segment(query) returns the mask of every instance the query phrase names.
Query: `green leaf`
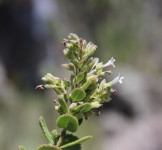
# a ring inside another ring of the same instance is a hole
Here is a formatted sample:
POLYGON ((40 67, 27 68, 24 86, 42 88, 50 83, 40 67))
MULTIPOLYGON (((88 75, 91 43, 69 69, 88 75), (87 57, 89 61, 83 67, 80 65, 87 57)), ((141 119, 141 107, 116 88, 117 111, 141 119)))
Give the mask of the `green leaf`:
POLYGON ((58 147, 45 144, 44 144, 40 146, 36 149, 39 150, 62 150, 62 149, 58 147))
POLYGON ((73 116, 69 114, 67 114, 60 116, 57 120, 57 125, 59 128, 63 128, 71 132, 76 132, 78 128, 78 120, 73 116))
POLYGON ((90 86, 91 82, 92 81, 86 81, 82 86, 81 88, 85 90, 90 86))
POLYGON ((26 150, 23 146, 19 145, 21 146, 18 146, 18 150, 26 150))
POLYGON ((66 102, 61 94, 60 96, 59 94, 58 99, 59 103, 63 109, 63 110, 65 113, 69 110, 68 109, 66 102))
POLYGON ((81 88, 77 88, 73 90, 71 94, 71 97, 74 102, 76 102, 80 101, 84 99, 86 95, 85 91, 81 88))
POLYGON ((84 67, 83 65, 83 68, 81 70, 83 73, 87 71, 88 68, 86 64, 84 67))
MULTIPOLYGON (((75 141, 79 139, 78 137, 71 134, 66 134, 63 139, 62 145, 66 145, 67 144, 75 141)), ((77 145, 72 145, 74 146, 64 148, 63 150, 81 150, 81 144, 75 144, 77 145)))
POLYGON ((89 103, 85 103, 81 105, 80 105, 73 110, 72 113, 73 114, 78 112, 85 113, 89 111, 90 109, 91 111, 92 105, 89 103))
POLYGON ((42 116, 40 116, 39 121, 40 126, 43 132, 47 139, 50 143, 51 144, 53 145, 54 143, 53 138, 48 129, 44 120, 42 116))
POLYGON ((88 136, 81 138, 75 141, 64 145, 59 148, 65 148, 78 144, 82 143, 86 141, 91 138, 93 137, 91 136, 88 136))
POLYGON ((77 81, 76 79, 77 83, 81 82, 84 78, 84 74, 85 73, 81 72, 77 75, 77 81))

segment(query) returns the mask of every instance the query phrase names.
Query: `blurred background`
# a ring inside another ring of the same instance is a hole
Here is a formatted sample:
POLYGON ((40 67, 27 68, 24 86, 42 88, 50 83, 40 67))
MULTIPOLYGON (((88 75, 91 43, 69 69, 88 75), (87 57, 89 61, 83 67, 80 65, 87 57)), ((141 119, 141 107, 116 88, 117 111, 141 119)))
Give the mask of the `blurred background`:
POLYGON ((34 89, 37 85, 42 83, 41 78, 48 72, 56 76, 63 78, 68 78, 71 72, 61 67, 61 64, 69 62, 64 56, 62 51, 64 48, 60 43, 64 37, 66 39, 69 33, 75 33, 82 38, 92 42, 99 47, 93 56, 98 58, 105 63, 113 56, 116 60, 116 68, 111 67, 106 69, 114 73, 110 76, 106 76, 107 81, 110 81, 120 73, 125 77, 122 84, 117 84, 113 87, 117 89, 118 94, 112 96, 113 100, 105 104, 99 116, 90 117, 88 121, 84 121, 83 125, 79 129, 75 134, 81 137, 88 135, 93 135, 92 139, 83 144, 83 150, 162 150, 162 50, 162 0, 0 0, 0 149, 6 150, 15 149, 21 144, 27 149, 35 149, 43 143, 48 143, 44 136, 38 123, 39 115, 43 116, 50 131, 55 128, 60 132, 61 130, 56 127, 56 119, 58 115, 54 108, 55 105, 52 100, 57 98, 55 92, 49 89, 43 91, 34 89))

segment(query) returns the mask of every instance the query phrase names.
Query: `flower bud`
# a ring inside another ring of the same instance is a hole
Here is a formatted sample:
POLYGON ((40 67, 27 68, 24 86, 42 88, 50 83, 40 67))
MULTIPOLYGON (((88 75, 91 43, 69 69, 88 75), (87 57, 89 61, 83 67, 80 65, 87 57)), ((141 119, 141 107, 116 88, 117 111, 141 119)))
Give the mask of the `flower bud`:
POLYGON ((74 64, 72 63, 68 64, 62 64, 62 68, 63 67, 67 69, 73 71, 75 68, 74 64))
POLYGON ((72 33, 71 32, 68 36, 69 39, 74 40, 78 40, 79 38, 76 34, 72 33))
POLYGON ((91 55, 94 53, 97 47, 96 45, 92 45, 91 49, 90 49, 88 54, 91 55))
POLYGON ((75 40, 70 40, 68 41, 74 45, 78 45, 79 43, 75 40))
POLYGON ((84 55, 86 47, 87 43, 86 40, 81 41, 83 42, 82 51, 84 55))
POLYGON ((70 70, 70 68, 68 64, 62 64, 61 66, 69 70, 70 70))
POLYGON ((99 62, 96 66, 96 70, 100 70, 104 68, 103 65, 102 61, 100 64, 99 62))
POLYGON ((74 71, 75 67, 73 63, 70 63, 69 66, 70 70, 74 71))
POLYGON ((67 48, 63 50, 64 55, 69 59, 73 59, 71 60, 75 59, 74 53, 67 48))
POLYGON ((55 108, 60 114, 64 114, 64 112, 61 106, 59 105, 60 106, 55 106, 55 108))
POLYGON ((86 52, 83 56, 82 60, 84 61, 88 58, 89 54, 88 56, 86 52))
POLYGON ((101 104, 97 101, 91 103, 93 109, 94 108, 98 108, 104 105, 102 104, 101 104))
POLYGON ((48 82, 54 82, 55 79, 60 79, 58 78, 53 76, 52 74, 48 73, 46 73, 48 74, 43 77, 42 78, 43 81, 48 82))
POLYGON ((71 112, 73 110, 77 107, 77 103, 71 103, 71 105, 69 107, 69 111, 71 112))
POLYGON ((58 112, 59 106, 55 106, 55 110, 57 110, 58 112))
POLYGON ((66 46, 67 48, 72 49, 73 45, 72 43, 67 43, 66 46))
POLYGON ((96 73, 96 70, 91 70, 88 74, 87 72, 87 77, 89 77, 96 73))
POLYGON ((103 79, 100 84, 99 87, 100 90, 102 90, 102 88, 105 88, 106 82, 106 81, 107 80, 103 79))
POLYGON ((82 102, 77 102, 78 105, 82 105, 84 103, 82 102))
POLYGON ((88 68, 91 68, 92 67, 92 70, 95 64, 96 61, 96 58, 93 59, 93 57, 90 58, 87 63, 88 68), (92 67, 93 66, 93 67, 92 67))
POLYGON ((106 73, 101 71, 98 75, 98 78, 100 78, 104 76, 105 74, 106 73))
POLYGON ((98 76, 97 75, 93 75, 89 77, 88 76, 87 81, 91 81, 91 84, 93 84, 97 82, 98 82, 98 76))
POLYGON ((95 45, 91 42, 89 42, 86 47, 86 52, 88 55, 92 55, 95 51, 97 47, 96 45, 95 45))
POLYGON ((43 86, 46 88, 58 88, 58 86, 54 85, 47 84, 43 86))

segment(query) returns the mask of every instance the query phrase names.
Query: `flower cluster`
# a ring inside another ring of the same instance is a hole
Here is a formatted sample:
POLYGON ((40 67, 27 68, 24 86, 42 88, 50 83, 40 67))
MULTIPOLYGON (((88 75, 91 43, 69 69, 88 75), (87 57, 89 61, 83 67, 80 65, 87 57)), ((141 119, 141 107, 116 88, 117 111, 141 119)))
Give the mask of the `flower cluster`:
MULTIPOLYGON (((79 139, 75 136, 71 134, 66 134, 67 130, 71 132, 76 132, 79 126, 82 122, 84 118, 88 120, 88 116, 91 116, 95 114, 93 110, 102 106, 106 102, 110 102, 110 96, 113 91, 116 94, 118 92, 111 87, 116 83, 122 83, 122 79, 125 77, 121 77, 120 74, 113 80, 108 82, 102 77, 106 74, 111 74, 111 71, 103 71, 104 67, 113 66, 115 69, 115 59, 112 57, 107 63, 103 64, 103 62, 99 62, 99 58, 87 58, 91 55, 96 51, 97 46, 90 42, 87 44, 86 40, 81 39, 76 34, 70 33, 68 39, 64 39, 61 43, 66 47, 63 51, 64 55, 69 59, 69 64, 62 64, 63 67, 73 72, 72 73, 69 81, 66 79, 61 79, 52 75, 52 74, 48 73, 41 79, 47 84, 43 85, 39 85, 36 87, 41 89, 48 88, 54 89, 58 96, 59 97, 53 101, 58 105, 54 107, 60 115, 57 120, 57 126, 64 129, 59 136, 56 129, 51 131, 53 132, 49 132, 44 120, 43 117, 40 117, 39 122, 42 129, 50 144, 44 144, 40 146, 37 150, 61 150, 69 146, 71 150, 77 149, 81 150, 80 143, 81 143, 91 138, 93 136, 87 136, 79 139), (70 94, 68 94, 69 88, 71 89, 70 94)), ((19 145, 19 150, 25 150, 25 148, 19 145)))
POLYGON ((101 79, 106 73, 111 74, 111 71, 103 71, 103 68, 110 66, 113 66, 115 69, 115 59, 112 57, 108 62, 104 64, 101 61, 99 64, 99 58, 94 58, 92 57, 88 59, 88 57, 94 53, 97 47, 97 46, 90 42, 87 44, 86 40, 81 39, 75 34, 71 33, 68 37, 70 39, 64 39, 61 43, 66 47, 63 51, 64 55, 71 61, 67 64, 63 64, 62 66, 67 69, 73 71, 73 73, 70 78, 70 82, 65 79, 61 80, 60 78, 55 77, 49 73, 41 79, 47 83, 43 86, 46 88, 53 88, 59 96, 61 96, 63 100, 66 104, 68 100, 71 103, 68 109, 65 111, 63 106, 57 102, 60 105, 55 107, 57 111, 61 114, 71 114, 77 118, 78 120, 84 117, 90 116, 94 114, 92 110, 94 108, 99 108, 102 104, 102 103, 110 101, 110 94, 115 91, 112 87, 115 83, 122 83, 122 79, 125 78, 120 76, 120 75, 113 80, 107 83, 105 79, 101 79), (71 85, 71 91, 70 95, 67 95, 68 90, 71 85))

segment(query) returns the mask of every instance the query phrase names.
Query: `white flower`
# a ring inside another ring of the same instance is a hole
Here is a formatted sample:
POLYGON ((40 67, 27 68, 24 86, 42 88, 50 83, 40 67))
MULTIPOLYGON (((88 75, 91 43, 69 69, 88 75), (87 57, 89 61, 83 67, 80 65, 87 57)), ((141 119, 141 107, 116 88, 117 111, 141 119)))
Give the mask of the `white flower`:
POLYGON ((95 59, 95 63, 92 67, 91 70, 98 64, 99 60, 99 58, 93 58, 95 59))
POLYGON ((112 81, 111 81, 113 84, 118 83, 122 83, 122 79, 124 79, 124 77, 121 77, 119 72, 119 75, 112 81))
POLYGON ((113 59, 113 56, 107 63, 103 65, 103 67, 112 66, 115 68, 114 62, 115 64, 115 59, 113 59))

